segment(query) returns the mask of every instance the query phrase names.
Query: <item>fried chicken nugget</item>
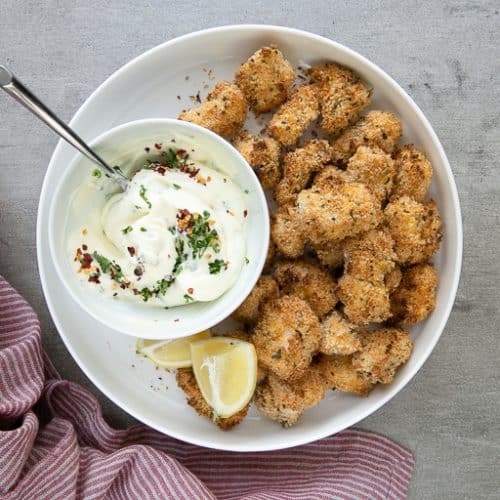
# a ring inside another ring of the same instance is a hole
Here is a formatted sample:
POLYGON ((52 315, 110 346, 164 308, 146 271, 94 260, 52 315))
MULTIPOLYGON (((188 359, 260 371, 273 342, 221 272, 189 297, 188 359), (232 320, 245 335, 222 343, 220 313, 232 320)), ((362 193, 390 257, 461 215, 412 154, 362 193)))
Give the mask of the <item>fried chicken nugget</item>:
POLYGON ((366 325, 370 323, 378 323, 386 320, 391 316, 390 300, 387 288, 383 282, 372 282, 355 276, 350 274, 344 274, 339 280, 337 290, 338 297, 344 306, 344 313, 350 321, 358 325, 366 325))
POLYGON ((352 362, 353 355, 332 355, 330 356, 322 354, 316 366, 322 375, 325 387, 329 389, 335 389, 343 392, 352 393, 362 396, 367 396, 373 388, 373 384, 365 374, 355 369, 352 362))
POLYGON ((312 139, 304 144, 303 148, 298 148, 284 155, 283 162, 283 177, 277 186, 275 192, 275 196, 278 204, 283 205, 294 203, 299 192, 306 187, 312 174, 322 169, 325 164, 329 161, 330 155, 330 146, 327 140, 312 139))
POLYGON ((436 204, 432 200, 423 204, 418 202, 407 196, 404 196, 389 203, 384 210, 385 219, 389 230, 395 243, 395 250, 399 263, 403 265, 411 265, 428 261, 440 247, 442 222, 436 204))
POLYGON ((328 191, 336 189, 339 186, 337 185, 349 182, 346 172, 333 165, 326 165, 314 178, 313 187, 323 191, 328 191))
POLYGON ((231 315, 232 318, 245 324, 253 324, 258 321, 263 304, 274 298, 278 297, 279 293, 278 285, 272 277, 267 275, 262 275, 259 279, 247 298, 245 300, 231 315))
POLYGON ((249 408, 249 404, 237 413, 227 418, 221 418, 215 415, 213 410, 204 399, 198 386, 193 372, 191 368, 179 368, 176 373, 176 380, 179 387, 183 390, 186 395, 188 404, 195 409, 198 414, 210 420, 223 430, 228 430, 237 425, 245 418, 249 408))
POLYGON ((268 125, 268 130, 271 135, 285 147, 291 146, 295 144, 309 127, 317 118, 319 114, 319 104, 316 87, 312 85, 303 85, 296 90, 293 94, 278 110, 271 119, 268 125))
POLYGON ((303 254, 305 243, 300 222, 297 218, 296 208, 292 206, 283 206, 278 208, 272 219, 271 230, 271 237, 276 246, 277 250, 286 257, 291 258, 295 258, 299 257, 303 254))
POLYGON ((404 326, 414 324, 428 317, 435 308, 436 304, 436 291, 438 283, 438 276, 433 264, 420 264, 415 266, 408 268, 403 271, 401 283, 397 289, 391 297, 391 308, 393 315, 392 320, 399 325, 404 326))
POLYGON ((413 347, 413 343, 407 331, 400 328, 382 328, 375 331, 367 331, 360 334, 362 346, 362 350, 352 356, 352 363, 355 369, 360 373, 366 376, 371 382, 375 383, 379 382, 383 384, 390 383, 394 378, 397 368, 406 362, 409 358, 413 347))
POLYGON ((275 187, 281 178, 280 157, 281 148, 279 144, 275 139, 265 136, 258 136, 251 134, 248 131, 244 130, 238 134, 233 143, 234 147, 239 151, 256 173, 264 189, 270 189, 275 187))
POLYGON ((184 110, 179 114, 178 119, 194 123, 208 129, 225 138, 231 138, 241 129, 246 119, 247 113, 247 102, 241 90, 235 85, 226 81, 218 82, 200 106, 196 108, 184 110))
POLYGON ((296 261, 283 261, 276 264, 273 275, 282 290, 285 294, 294 295, 304 300, 309 304, 316 315, 321 318, 334 308, 337 302, 336 289, 336 282, 327 270, 316 264, 302 260, 296 261))
POLYGON ((344 131, 332 144, 332 161, 336 163, 346 164, 351 156, 353 155, 359 146, 378 147, 387 153, 392 153, 396 145, 402 134, 402 126, 400 121, 393 113, 375 110, 371 111, 352 126, 344 131))
POLYGON ((387 274, 394 269, 397 256, 394 251, 394 242, 388 230, 384 228, 369 231, 357 237, 349 238, 343 242, 343 246, 345 266, 345 273, 353 275, 358 278, 373 282, 383 282, 387 274))
POLYGON ((361 350, 361 343, 357 336, 357 326, 352 323, 338 311, 334 309, 321 323, 322 329, 322 336, 320 346, 320 352, 329 355, 337 354, 342 355, 348 355, 361 350))
POLYGON ((316 405, 323 399, 325 392, 325 388, 321 375, 317 369, 313 367, 308 367, 305 371, 301 378, 291 383, 284 381, 272 374, 261 384, 257 386, 255 394, 255 403, 258 410, 269 418, 280 423, 284 427, 290 427, 296 424, 302 413, 307 409, 316 405))
POLYGON ((310 68, 308 72, 312 82, 317 83, 321 109, 321 128, 327 134, 336 135, 356 120, 360 112, 371 103, 371 92, 353 71, 336 63, 327 63, 310 68))
POLYGON ((397 173, 391 198, 396 199, 405 195, 409 196, 416 200, 421 202, 424 200, 431 183, 433 170, 431 164, 424 154, 411 144, 403 146, 396 151, 394 158, 396 163, 397 173))
POLYGON ((314 353, 318 350, 321 336, 321 328, 318 318, 307 302, 293 295, 286 295, 268 302, 264 305, 260 319, 255 328, 251 338, 256 350, 259 362, 262 366, 282 379, 292 382, 301 378, 310 364, 314 353))
POLYGON ((346 175, 350 181, 364 183, 369 186, 376 197, 381 203, 385 201, 391 193, 396 172, 396 166, 394 160, 386 153, 381 149, 377 147, 370 148, 365 146, 360 146, 349 160, 347 164, 346 175))
POLYGON ((267 112, 283 103, 288 98, 295 79, 295 71, 293 67, 284 57, 275 45, 272 45, 263 47, 257 51, 244 63, 240 67, 235 76, 235 82, 242 91, 249 103, 252 109, 257 113, 267 112))
POLYGON ((327 242, 335 243, 349 236, 353 236, 378 226, 383 217, 377 200, 366 185, 358 183, 346 183, 337 185, 335 190, 325 191, 314 188, 301 191, 297 199, 297 217, 303 225, 303 234, 307 236, 308 240, 313 246, 317 247, 327 242))

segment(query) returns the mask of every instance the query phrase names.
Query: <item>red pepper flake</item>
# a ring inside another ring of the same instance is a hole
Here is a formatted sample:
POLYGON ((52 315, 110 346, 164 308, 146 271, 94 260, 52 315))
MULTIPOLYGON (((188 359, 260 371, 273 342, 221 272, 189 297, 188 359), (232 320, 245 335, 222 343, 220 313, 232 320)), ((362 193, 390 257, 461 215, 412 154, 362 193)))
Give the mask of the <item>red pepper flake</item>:
POLYGON ((187 151, 183 149, 179 149, 176 151, 176 155, 179 159, 183 159, 186 155, 187 151))
POLYGON ((100 285, 99 274, 92 274, 88 279, 89 282, 93 282, 100 285))
POLYGON ((246 217, 247 217, 248 213, 248 211, 246 208, 243 212, 243 216, 246 217))
POLYGON ((155 143, 154 146, 156 149, 161 150, 162 146, 161 143, 155 143))
POLYGON ((189 295, 192 295, 194 291, 194 289, 192 288, 188 288, 187 292, 188 292, 189 295))
POLYGON ((82 249, 83 251, 87 251, 88 249, 88 248, 86 244, 82 244, 82 249))
POLYGON ((209 182, 212 180, 211 176, 207 176, 207 177, 206 181, 209 182))
POLYGON ((120 283, 120 288, 125 290, 127 287, 126 285, 122 283, 121 285, 120 283))
POLYGON ((83 269, 89 269, 93 260, 92 256, 88 253, 83 253, 83 254, 80 260, 82 270, 83 269))
POLYGON ((135 248, 132 246, 128 247, 127 248, 127 249, 131 257, 133 257, 135 254, 135 248))
POLYGON ((77 248, 75 256, 74 261, 79 261, 82 254, 82 250, 79 248, 77 248))

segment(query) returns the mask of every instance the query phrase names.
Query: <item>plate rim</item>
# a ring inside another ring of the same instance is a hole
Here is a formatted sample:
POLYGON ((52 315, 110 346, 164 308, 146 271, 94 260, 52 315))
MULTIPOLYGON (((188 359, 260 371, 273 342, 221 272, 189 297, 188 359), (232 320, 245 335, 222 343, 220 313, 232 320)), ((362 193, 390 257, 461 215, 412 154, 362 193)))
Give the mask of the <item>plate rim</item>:
POLYGON ((63 144, 63 139, 59 140, 51 156, 44 176, 37 210, 36 233, 36 244, 37 262, 43 294, 52 320, 65 346, 79 367, 92 383, 111 401, 134 418, 161 433, 186 442, 207 448, 241 452, 267 451, 284 449, 309 443, 338 433, 358 423, 375 412, 392 399, 410 382, 430 356, 441 336, 450 316, 457 292, 460 279, 463 256, 463 231, 461 209, 456 182, 449 161, 442 145, 430 122, 419 107, 397 81, 376 64, 357 52, 342 44, 326 37, 300 29, 277 25, 263 24, 232 24, 194 31, 168 40, 149 49, 130 60, 107 77, 86 99, 70 120, 70 126, 84 113, 90 100, 104 87, 119 77, 140 59, 164 48, 198 36, 218 32, 237 30, 257 31, 262 30, 294 34, 327 43, 366 65, 384 79, 388 80, 417 115, 422 122, 435 145, 450 183, 456 228, 457 254, 452 282, 443 315, 432 341, 426 344, 426 348, 413 371, 400 378, 394 393, 389 391, 368 409, 360 412, 351 423, 342 424, 333 432, 310 432, 301 434, 294 439, 283 440, 279 445, 252 447, 250 443, 245 446, 216 442, 187 437, 183 433, 166 431, 142 415, 138 415, 101 385, 87 368, 73 348, 60 323, 48 291, 46 269, 41 255, 42 209, 48 188, 48 174, 63 144))

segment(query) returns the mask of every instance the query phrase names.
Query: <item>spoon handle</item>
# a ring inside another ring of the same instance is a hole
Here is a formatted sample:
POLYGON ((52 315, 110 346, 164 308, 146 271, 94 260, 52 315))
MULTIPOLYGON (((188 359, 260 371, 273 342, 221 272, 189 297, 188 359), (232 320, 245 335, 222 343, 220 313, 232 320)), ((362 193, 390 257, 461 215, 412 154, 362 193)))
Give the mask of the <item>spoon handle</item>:
POLYGON ((128 182, 128 179, 118 171, 112 168, 96 153, 92 150, 78 134, 62 121, 46 106, 5 67, 0 65, 0 87, 30 111, 37 117, 56 132, 56 133, 90 160, 99 166, 114 179, 120 183, 124 188, 128 182))

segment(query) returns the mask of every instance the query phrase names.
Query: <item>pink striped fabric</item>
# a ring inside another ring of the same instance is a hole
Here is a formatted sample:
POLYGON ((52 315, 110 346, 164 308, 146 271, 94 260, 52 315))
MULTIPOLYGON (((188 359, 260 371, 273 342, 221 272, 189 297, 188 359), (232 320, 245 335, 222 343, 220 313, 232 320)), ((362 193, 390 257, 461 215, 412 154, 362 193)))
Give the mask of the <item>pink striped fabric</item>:
POLYGON ((94 396, 78 385, 60 378, 41 348, 39 323, 33 310, 0 275, 0 497, 4 499, 62 499, 75 498, 158 499, 162 498, 183 499, 294 499, 317 498, 366 499, 405 499, 414 466, 413 454, 384 437, 357 430, 349 430, 312 444, 277 452, 238 454, 201 448, 172 439, 142 425, 136 425, 125 430, 115 430, 104 421, 100 407, 94 396))

